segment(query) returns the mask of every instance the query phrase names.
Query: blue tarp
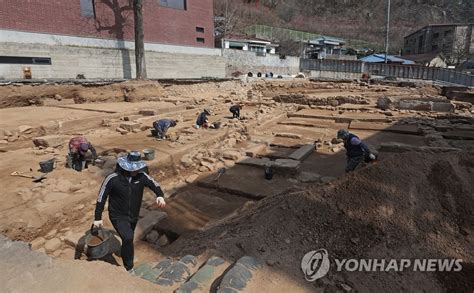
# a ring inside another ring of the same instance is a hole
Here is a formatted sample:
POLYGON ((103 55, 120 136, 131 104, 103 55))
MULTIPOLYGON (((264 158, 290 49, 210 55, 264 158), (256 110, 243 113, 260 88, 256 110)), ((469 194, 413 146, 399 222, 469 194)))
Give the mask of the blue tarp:
MULTIPOLYGON (((381 63, 385 62, 385 54, 374 54, 370 55, 360 59, 361 61, 369 63, 381 63)), ((387 55, 387 58, 389 62, 394 63, 400 63, 406 65, 413 65, 416 63, 415 62, 397 57, 393 55, 387 55)))

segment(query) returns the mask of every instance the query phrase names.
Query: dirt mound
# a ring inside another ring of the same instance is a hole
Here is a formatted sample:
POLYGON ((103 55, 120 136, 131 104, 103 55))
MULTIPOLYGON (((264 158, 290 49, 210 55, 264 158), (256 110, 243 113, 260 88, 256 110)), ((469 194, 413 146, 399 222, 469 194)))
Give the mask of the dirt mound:
POLYGON ((326 248, 332 258, 376 258, 380 259, 423 258, 463 258, 463 271, 459 273, 384 272, 330 272, 327 277, 316 282, 315 287, 336 288, 340 283, 344 283, 359 291, 411 291, 452 289, 459 292, 474 288, 473 279, 467 277, 473 272, 474 252, 474 153, 460 153, 436 155, 408 153, 394 155, 376 165, 346 176, 324 187, 315 187, 304 191, 268 198, 246 208, 198 233, 179 239, 172 248, 177 254, 198 253, 209 248, 217 249, 227 256, 253 255, 298 279, 304 279, 300 266, 301 259, 308 251, 326 248))
POLYGON ((81 85, 61 84, 53 84, 25 85, 20 87, 15 85, 3 86, 0 87, 0 108, 19 107, 34 105, 42 105, 46 104, 50 105, 66 103, 74 103, 78 104, 85 103, 120 102, 127 101, 127 102, 150 101, 156 100, 165 94, 165 90, 158 82, 152 81, 128 81, 119 83, 102 85, 100 84, 85 84, 81 85))

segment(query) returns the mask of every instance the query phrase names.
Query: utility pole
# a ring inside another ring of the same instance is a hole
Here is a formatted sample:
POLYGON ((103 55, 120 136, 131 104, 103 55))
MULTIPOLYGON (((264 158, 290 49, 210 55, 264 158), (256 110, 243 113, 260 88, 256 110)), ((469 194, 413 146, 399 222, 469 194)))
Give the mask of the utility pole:
POLYGON ((385 48, 385 63, 388 63, 388 59, 387 57, 389 46, 389 37, 390 19, 390 14, 391 0, 388 0, 387 11, 386 27, 386 31, 385 48))
POLYGON ((147 78, 145 58, 144 41, 143 17, 142 4, 142 0, 133 0, 134 23, 135 33, 135 44, 136 66, 136 79, 145 79, 147 78))

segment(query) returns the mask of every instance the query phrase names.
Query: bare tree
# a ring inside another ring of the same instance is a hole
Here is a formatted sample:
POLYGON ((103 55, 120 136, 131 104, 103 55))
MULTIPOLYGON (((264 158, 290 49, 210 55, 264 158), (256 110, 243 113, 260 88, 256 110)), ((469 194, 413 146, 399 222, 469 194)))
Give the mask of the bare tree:
POLYGON ((453 38, 453 46, 452 51, 450 55, 449 62, 454 65, 458 65, 466 60, 469 54, 469 46, 470 42, 469 31, 469 27, 459 28, 454 31, 453 38))
POLYGON ((134 21, 135 41, 135 46, 136 68, 136 79, 145 79, 147 78, 145 58, 144 41, 143 16, 142 12, 142 8, 143 0, 133 0, 134 21))
POLYGON ((231 33, 236 29, 237 23, 239 19, 238 13, 238 9, 236 1, 230 0, 226 0, 222 1, 218 1, 216 9, 217 9, 216 13, 222 16, 215 22, 216 31, 219 37, 224 37, 231 33))

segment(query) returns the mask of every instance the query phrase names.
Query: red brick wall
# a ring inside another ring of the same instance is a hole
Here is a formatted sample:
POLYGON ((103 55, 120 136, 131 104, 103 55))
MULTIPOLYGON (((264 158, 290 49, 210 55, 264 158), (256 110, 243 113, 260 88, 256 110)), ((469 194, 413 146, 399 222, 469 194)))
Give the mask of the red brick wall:
MULTIPOLYGON (((9 29, 23 31, 91 37, 118 38, 133 41, 133 11, 127 7, 131 0, 95 0, 96 19, 81 17, 80 0, 0 0, 0 29, 9 29)), ((171 44, 210 47, 214 47, 213 32, 213 0, 187 0, 187 10, 185 11, 159 6, 159 0, 144 0, 144 15, 145 41, 171 44), (196 26, 205 27, 205 33, 196 32, 196 26), (197 36, 205 38, 205 44, 196 41, 197 36)))

